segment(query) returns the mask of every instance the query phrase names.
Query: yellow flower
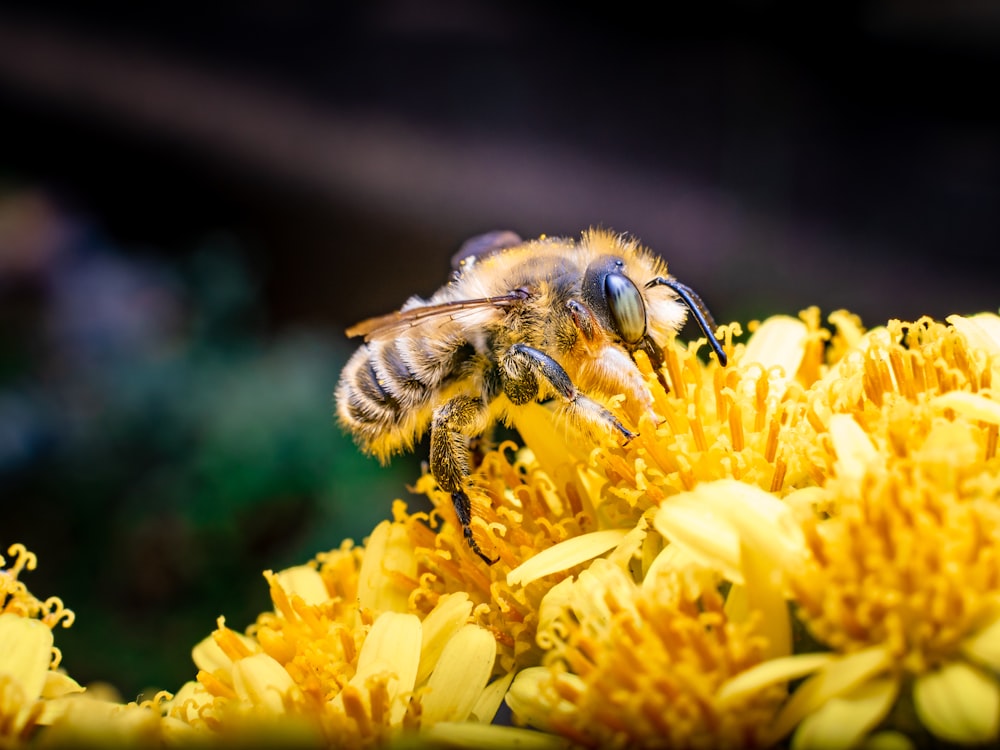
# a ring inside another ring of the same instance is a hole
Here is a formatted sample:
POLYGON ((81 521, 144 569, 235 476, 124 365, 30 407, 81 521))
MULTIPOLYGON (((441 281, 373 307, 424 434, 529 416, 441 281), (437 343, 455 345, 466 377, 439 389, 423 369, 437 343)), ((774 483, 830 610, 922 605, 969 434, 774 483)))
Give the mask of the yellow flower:
POLYGON ((870 333, 846 354, 821 393, 833 462, 827 482, 812 498, 823 513, 802 517, 809 554, 805 564, 788 569, 797 618, 829 653, 822 657, 799 655, 758 667, 725 688, 732 694, 807 676, 772 723, 771 739, 776 741, 795 728, 793 747, 853 747, 910 701, 923 728, 941 740, 959 743, 996 742, 1000 727, 1000 547, 1000 464, 995 453, 1000 407, 988 391, 1000 362, 1000 344, 985 332, 1000 330, 1000 317, 950 318, 950 327, 924 319, 908 326, 897 322, 870 333))
POLYGON ((100 688, 85 689, 59 668, 61 653, 54 645, 53 628, 59 624, 69 628, 75 617, 56 596, 42 601, 32 595, 19 577, 23 571, 35 569, 37 559, 23 545, 15 544, 7 551, 14 559, 10 566, 0 571, 0 596, 3 603, 0 615, 0 747, 142 747, 189 744, 193 734, 189 727, 162 717, 165 692, 149 702, 125 704, 100 697, 100 688))
POLYGON ((547 644, 546 668, 529 668, 517 675, 507 701, 520 720, 566 737, 584 747, 759 747, 765 728, 786 693, 780 688, 758 691, 738 702, 724 703, 718 699, 718 688, 731 676, 761 662, 766 653, 767 639, 755 634, 753 624, 733 622, 725 613, 721 596, 713 589, 705 589, 699 598, 691 597, 679 576, 659 575, 656 586, 642 587, 610 560, 598 559, 574 581, 566 580, 553 589, 543 604, 547 610, 539 629, 539 640, 547 644))
POLYGON ((39 727, 53 722, 62 714, 67 696, 84 690, 78 684, 59 669, 60 653, 54 646, 52 628, 61 622, 65 628, 73 622, 73 613, 63 607, 62 601, 55 597, 43 602, 34 597, 19 578, 21 571, 35 568, 37 558, 22 545, 14 544, 7 551, 15 559, 9 568, 4 558, 0 558, 0 596, 0 718, 0 746, 16 746, 30 740, 39 727))
POLYGON ((402 524, 380 523, 364 551, 348 545, 320 557, 316 566, 301 566, 276 574, 266 573, 275 610, 261 615, 246 636, 227 629, 221 619, 215 633, 196 647, 192 655, 200 669, 197 680, 184 686, 168 705, 168 715, 197 729, 205 741, 226 741, 235 736, 290 736, 306 746, 372 747, 434 727, 441 742, 447 735, 447 723, 492 721, 511 678, 494 679, 497 646, 493 634, 471 620, 473 605, 466 593, 442 595, 424 616, 391 608, 407 608, 407 589, 415 590, 416 582, 404 573, 413 567, 402 524))
POLYGON ((57 599, 39 603, 17 582, 17 571, 34 563, 24 552, 0 581, 7 593, 0 633, 23 645, 0 653, 0 731, 21 742, 53 711, 52 738, 145 738, 156 744, 285 744, 366 748, 398 744, 488 747, 684 747, 903 748, 938 740, 960 744, 996 743, 1000 735, 1000 408, 992 383, 1000 364, 1000 317, 993 314, 889 324, 866 332, 857 318, 841 310, 829 316, 830 330, 814 309, 753 324, 745 345, 735 324, 722 330, 730 366, 698 357, 699 344, 669 343, 659 374, 640 353, 635 358, 651 394, 652 410, 618 399, 610 406, 640 434, 624 445, 614 438, 578 441, 538 403, 518 412, 516 425, 525 445, 508 442, 486 454, 472 478, 473 534, 497 563, 489 567, 467 546, 449 497, 426 475, 415 486, 434 506, 430 513, 410 513, 401 501, 359 548, 348 542, 307 564, 265 575, 274 606, 243 633, 219 625, 192 653, 198 675, 176 693, 140 705, 47 696, 53 623, 71 619, 57 599), (490 726, 505 699, 519 727, 490 726))

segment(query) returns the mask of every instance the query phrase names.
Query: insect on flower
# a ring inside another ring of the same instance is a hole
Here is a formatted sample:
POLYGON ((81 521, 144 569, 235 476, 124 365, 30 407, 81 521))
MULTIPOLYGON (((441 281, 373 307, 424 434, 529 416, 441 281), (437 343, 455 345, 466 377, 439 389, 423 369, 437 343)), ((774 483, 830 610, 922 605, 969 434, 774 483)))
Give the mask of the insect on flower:
POLYGON ((667 274, 666 262, 629 237, 591 228, 577 240, 544 237, 526 242, 512 232, 493 232, 468 240, 453 258, 451 280, 428 299, 412 296, 398 312, 366 320, 347 330, 348 337, 363 336, 366 341, 347 362, 336 390, 337 417, 363 451, 385 461, 394 453, 409 450, 430 429, 430 472, 442 490, 450 493, 465 537, 473 551, 489 564, 495 562, 481 550, 472 532, 467 480, 470 474, 470 440, 484 434, 498 419, 509 423, 518 406, 555 397, 569 423, 585 432, 608 431, 627 441, 637 436, 606 407, 608 399, 620 393, 646 407, 652 398, 631 356, 642 350, 660 373, 663 343, 681 328, 690 309, 721 365, 727 357, 714 332, 716 326, 697 293, 667 274))

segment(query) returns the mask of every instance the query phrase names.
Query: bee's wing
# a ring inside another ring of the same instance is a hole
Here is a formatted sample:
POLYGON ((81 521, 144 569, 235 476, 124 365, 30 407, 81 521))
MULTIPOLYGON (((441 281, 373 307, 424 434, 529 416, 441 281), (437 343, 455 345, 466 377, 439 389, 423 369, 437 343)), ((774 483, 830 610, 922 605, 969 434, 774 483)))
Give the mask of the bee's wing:
POLYGON ((412 308, 365 320, 347 329, 346 333, 348 337, 364 336, 366 341, 385 338, 406 329, 415 327, 426 321, 443 317, 454 319, 463 313, 490 308, 497 309, 507 308, 520 301, 524 300, 527 295, 523 290, 517 290, 505 295, 464 300, 457 300, 431 305, 412 308))
POLYGON ((520 236, 510 230, 498 230, 475 236, 465 241, 457 252, 452 256, 451 263, 454 271, 459 272, 489 256, 524 243, 520 236))

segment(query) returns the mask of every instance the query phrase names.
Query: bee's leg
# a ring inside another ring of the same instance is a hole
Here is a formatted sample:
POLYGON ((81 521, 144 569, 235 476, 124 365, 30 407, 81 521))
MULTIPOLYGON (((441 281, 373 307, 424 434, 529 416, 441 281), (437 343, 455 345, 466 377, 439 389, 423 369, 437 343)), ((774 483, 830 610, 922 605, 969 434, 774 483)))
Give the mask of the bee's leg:
POLYGON ((573 415, 588 423, 618 432, 627 442, 638 435, 627 429, 613 413, 585 395, 579 392, 562 366, 547 354, 530 346, 518 343, 509 348, 503 358, 501 365, 504 372, 504 392, 514 404, 523 404, 538 397, 538 376, 542 377, 564 401, 571 410, 573 415))
POLYGON ((433 414, 430 438, 430 470, 441 489, 451 493, 453 504, 464 535, 471 549, 488 564, 493 565, 498 559, 489 558, 480 548, 473 536, 471 527, 472 511, 470 499, 464 488, 465 481, 471 472, 470 464, 469 435, 479 435, 485 428, 488 420, 488 408, 482 399, 461 395, 453 398, 436 409, 433 414))

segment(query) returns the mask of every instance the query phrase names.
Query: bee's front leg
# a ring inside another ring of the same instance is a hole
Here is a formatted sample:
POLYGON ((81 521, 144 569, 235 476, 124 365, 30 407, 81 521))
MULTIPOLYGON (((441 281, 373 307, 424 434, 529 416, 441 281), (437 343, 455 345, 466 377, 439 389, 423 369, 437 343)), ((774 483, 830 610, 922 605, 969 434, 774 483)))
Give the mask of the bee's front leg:
POLYGON ((563 367, 550 356, 539 350, 518 342, 510 347, 502 359, 501 365, 504 376, 504 391, 514 404, 524 404, 538 396, 538 377, 542 377, 563 400, 571 416, 589 426, 594 426, 619 433, 627 442, 638 435, 627 429, 615 415, 594 400, 579 392, 563 367))
POLYGON ((481 549, 473 536, 471 526, 472 512, 471 503, 464 487, 465 481, 471 472, 470 461, 469 436, 481 434, 486 427, 489 415, 488 408, 483 399, 461 395, 453 398, 436 409, 433 415, 430 436, 430 472, 442 489, 451 493, 453 504, 464 535, 471 549, 488 564, 493 565, 500 558, 490 558, 481 549))

